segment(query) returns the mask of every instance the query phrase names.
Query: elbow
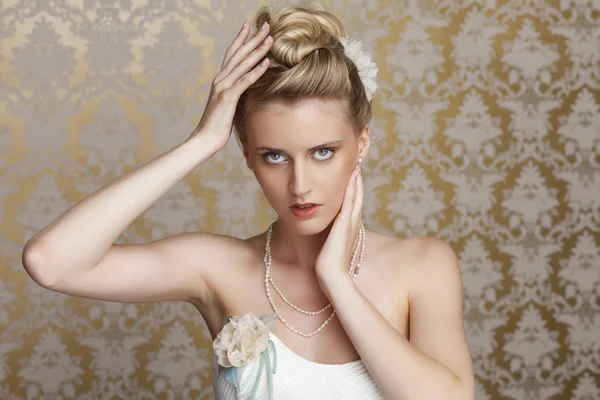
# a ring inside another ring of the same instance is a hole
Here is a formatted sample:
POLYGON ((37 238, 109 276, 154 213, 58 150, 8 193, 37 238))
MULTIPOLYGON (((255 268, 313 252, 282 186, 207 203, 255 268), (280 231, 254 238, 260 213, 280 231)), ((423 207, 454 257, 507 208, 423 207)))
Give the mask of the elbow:
POLYGON ((458 387, 456 391, 458 393, 452 398, 455 400, 475 400, 475 395, 474 378, 469 379, 458 379, 458 387))
POLYGON ((25 246, 22 253, 21 260, 23 266, 25 270, 35 283, 45 288, 49 288, 56 283, 56 278, 52 272, 52 268, 48 268, 48 259, 42 253, 40 247, 33 247, 28 242, 25 246))
POLYGON ((454 400, 475 400, 474 377, 470 378, 460 378, 456 375, 452 373, 452 381, 444 385, 430 386, 435 388, 434 392, 430 392, 427 398, 435 399, 454 400))

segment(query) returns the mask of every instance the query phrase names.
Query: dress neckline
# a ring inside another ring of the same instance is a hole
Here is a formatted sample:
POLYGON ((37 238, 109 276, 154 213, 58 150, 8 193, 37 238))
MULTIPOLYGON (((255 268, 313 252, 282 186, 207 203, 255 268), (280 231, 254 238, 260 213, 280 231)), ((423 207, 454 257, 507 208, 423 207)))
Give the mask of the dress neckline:
POLYGON ((307 359, 301 356, 296 353, 291 349, 276 335, 271 331, 269 332, 271 339, 272 339, 279 344, 281 348, 282 348, 291 355, 305 363, 323 368, 330 368, 350 366, 361 364, 363 363, 362 359, 354 360, 349 362, 336 364, 328 364, 320 363, 313 361, 307 359))

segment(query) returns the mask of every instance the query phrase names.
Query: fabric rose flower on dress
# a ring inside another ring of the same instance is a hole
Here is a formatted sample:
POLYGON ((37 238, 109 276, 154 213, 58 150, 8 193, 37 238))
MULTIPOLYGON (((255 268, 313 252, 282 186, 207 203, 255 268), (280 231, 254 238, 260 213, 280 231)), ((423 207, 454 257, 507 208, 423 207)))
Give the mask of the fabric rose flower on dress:
POLYGON ((213 349, 218 358, 217 362, 224 367, 240 367, 257 359, 261 353, 267 349, 270 329, 275 322, 276 314, 267 314, 257 318, 253 313, 249 313, 240 318, 236 316, 230 317, 228 322, 217 336, 213 343, 213 349))
POLYGON ((254 387, 253 393, 255 393, 258 386, 259 379, 265 364, 267 368, 267 376, 270 395, 272 391, 272 384, 271 375, 275 373, 276 365, 276 349, 273 343, 269 338, 270 329, 277 319, 277 314, 266 314, 258 317, 250 312, 242 317, 234 316, 227 318, 228 322, 218 334, 213 343, 213 350, 217 358, 217 363, 227 369, 225 375, 226 379, 239 389, 243 367, 260 358, 259 372, 254 387), (272 371, 268 353, 269 345, 271 345, 275 353, 274 364, 272 371))

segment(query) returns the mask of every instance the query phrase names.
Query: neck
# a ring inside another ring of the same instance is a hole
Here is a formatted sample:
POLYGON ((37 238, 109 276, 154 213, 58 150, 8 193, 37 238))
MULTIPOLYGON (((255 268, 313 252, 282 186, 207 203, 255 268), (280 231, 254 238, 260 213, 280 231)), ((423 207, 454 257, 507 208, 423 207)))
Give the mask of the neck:
MULTIPOLYGON (((278 263, 284 264, 302 270, 314 270, 316 260, 321 251, 333 225, 333 220, 323 231, 313 234, 303 234, 286 226, 281 219, 278 219, 273 226, 271 237, 271 250, 272 258, 277 260, 278 263)), ((353 251, 358 243, 359 237, 357 234, 352 247, 353 251)))

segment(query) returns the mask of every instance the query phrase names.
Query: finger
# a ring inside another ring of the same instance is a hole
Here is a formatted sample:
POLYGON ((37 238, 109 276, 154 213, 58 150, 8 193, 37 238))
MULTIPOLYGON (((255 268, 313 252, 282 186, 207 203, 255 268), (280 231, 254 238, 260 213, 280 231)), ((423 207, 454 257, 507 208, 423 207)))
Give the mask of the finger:
POLYGON ((270 62, 268 58, 265 58, 262 62, 257 65, 253 70, 246 74, 234 84, 232 85, 230 89, 236 96, 240 96, 247 88, 257 81, 260 76, 266 71, 268 67, 270 62))
POLYGON ((220 84, 225 87, 233 86, 242 77, 250 71, 256 64, 260 60, 264 57, 269 50, 272 44, 272 39, 269 35, 245 60, 238 65, 225 77, 220 81, 220 84))
POLYGON ((228 48, 224 57, 222 64, 221 69, 228 63, 230 59, 233 55, 237 51, 239 47, 243 45, 248 35, 249 30, 248 28, 250 24, 246 21, 240 30, 232 43, 228 48))
POLYGON ((358 176, 358 164, 354 169, 349 179, 345 192, 342 207, 340 213, 340 218, 345 221, 343 225, 348 226, 353 207, 354 200, 356 187, 356 180, 358 176))
POLYGON ((216 76, 215 81, 217 82, 225 78, 242 60, 246 59, 247 55, 261 44, 268 35, 269 29, 269 25, 265 24, 263 29, 258 30, 252 38, 246 43, 237 49, 233 55, 223 67, 221 72, 216 76))
POLYGON ((356 185, 355 196, 352 213, 351 220, 354 226, 360 227, 360 219, 364 201, 364 182, 362 178, 362 174, 360 171, 357 180, 356 185))

